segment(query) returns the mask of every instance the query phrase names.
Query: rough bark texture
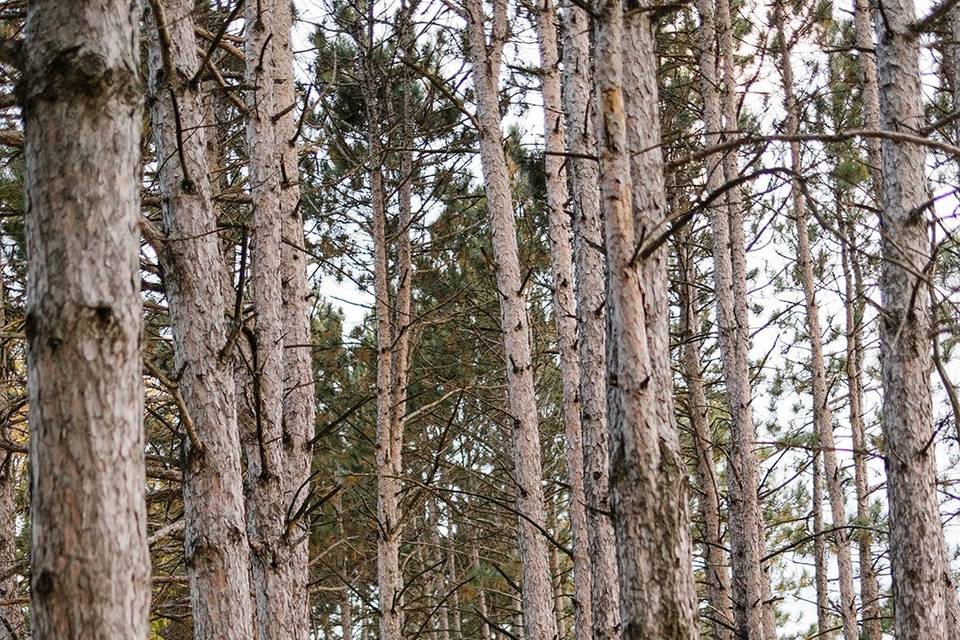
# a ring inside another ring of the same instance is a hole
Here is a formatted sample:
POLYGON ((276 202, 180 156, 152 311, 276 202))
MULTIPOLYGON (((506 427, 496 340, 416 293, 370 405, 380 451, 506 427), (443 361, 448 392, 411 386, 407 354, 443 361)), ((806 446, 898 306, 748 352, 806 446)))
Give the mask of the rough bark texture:
MULTIPOLYGON (((797 238, 797 259, 801 283, 804 294, 804 305, 811 353, 810 360, 814 428, 822 458, 834 532, 831 536, 837 558, 840 601, 840 612, 844 640, 858 640, 859 634, 857 623, 853 570, 846 519, 845 501, 838 464, 824 357, 815 278, 804 196, 799 180, 803 170, 799 142, 790 142, 791 167, 794 173, 791 194, 797 238)), ((799 117, 793 77, 791 55, 785 32, 785 20, 782 4, 778 2, 774 11, 787 118, 787 135, 799 134, 799 117)), ((827 629, 821 628, 820 632, 825 633, 827 629)))
POLYGON ((580 399, 588 546, 591 571, 591 616, 594 640, 608 640, 614 638, 620 623, 618 573, 615 536, 609 514, 609 465, 606 394, 606 353, 605 268, 603 228, 600 212, 599 169, 597 162, 584 158, 596 154, 595 97, 592 90, 592 71, 588 14, 580 7, 569 2, 563 9, 563 101, 568 151, 575 156, 565 159, 571 175, 576 286, 577 332, 580 372, 580 399))
POLYGON ((482 3, 478 0, 466 0, 464 7, 467 15, 467 52, 471 65, 476 95, 482 171, 484 178, 491 231, 497 286, 499 292, 510 417, 512 421, 516 488, 516 509, 522 515, 518 520, 518 532, 523 578, 523 624, 527 640, 553 640, 556 633, 548 552, 542 532, 545 516, 537 409, 535 397, 529 323, 519 257, 512 199, 502 140, 498 95, 498 82, 503 38, 506 31, 506 1, 496 0, 494 11, 492 48, 488 51, 482 3))
POLYGON ((643 261, 639 269, 634 263, 636 237, 645 238, 661 220, 666 207, 659 142, 656 78, 657 59, 649 14, 637 12, 625 20, 619 0, 609 0, 598 5, 595 73, 600 106, 600 183, 607 249, 610 341, 608 371, 611 448, 611 503, 620 571, 622 638, 633 638, 696 639, 698 632, 690 556, 689 523, 686 504, 685 475, 673 413, 672 388, 668 375, 655 369, 669 358, 669 335, 660 310, 653 310, 665 298, 667 277, 663 262, 655 255, 643 261), (631 174, 644 180, 631 180, 631 174))
MULTIPOLYGON (((931 367, 930 342, 931 316, 929 290, 926 281, 930 263, 926 203, 925 151, 920 146, 884 140, 882 146, 883 194, 880 292, 883 312, 880 319, 881 364, 883 395, 882 424, 886 447, 891 556, 896 637, 945 640, 955 634, 957 599, 951 579, 937 497, 930 375, 931 367)), ((912 0, 883 0, 876 19, 878 72, 880 92, 881 129, 888 131, 912 131, 923 126, 918 42, 910 27, 916 18, 912 0)))
POLYGON ((147 13, 150 107, 157 152, 165 238, 159 254, 169 306, 177 382, 188 414, 181 417, 194 436, 188 439, 183 483, 185 559, 190 585, 194 638, 210 640, 231 637, 252 637, 252 621, 249 611, 249 550, 246 533, 241 466, 232 361, 221 353, 227 341, 222 284, 222 263, 206 159, 205 109, 198 86, 189 82, 199 64, 191 0, 168 0, 147 13))
POLYGON ((30 411, 32 637, 37 639, 88 638, 95 640, 147 637, 150 573, 146 536, 144 443, 142 426, 143 394, 140 347, 141 319, 138 216, 142 94, 138 70, 139 4, 130 0, 106 0, 95 3, 64 0, 41 0, 29 4, 22 103, 25 126, 25 174, 29 268, 26 322, 30 411))
MULTIPOLYGON (((743 200, 738 189, 727 191, 726 210, 719 208, 713 212, 714 277, 716 292, 718 329, 727 398, 731 414, 730 459, 728 474, 728 498, 730 505, 730 530, 733 604, 737 635, 740 640, 755 640, 775 637, 769 580, 760 561, 765 554, 764 530, 757 492, 759 477, 753 418, 749 360, 749 315, 747 307, 746 256, 743 229, 743 200)), ((737 135, 738 119, 732 23, 729 0, 716 0, 716 13, 723 89, 722 94, 723 131, 727 140, 737 135)), ((728 153, 723 160, 724 176, 728 182, 740 176, 736 153, 728 153)))
POLYGON ((701 534, 702 540, 707 612, 711 635, 716 640, 732 640, 732 616, 729 567, 724 549, 722 516, 718 476, 713 454, 713 440, 709 426, 709 408, 701 370, 700 327, 696 291, 697 274, 690 250, 691 239, 686 236, 681 252, 681 267, 682 271, 680 287, 681 314, 682 372, 687 389, 687 410, 696 458, 696 472, 699 495, 697 502, 702 526, 701 534))
POLYGON ((247 136, 253 216, 251 234, 250 287, 255 316, 253 336, 251 396, 253 421, 242 421, 255 431, 244 436, 247 461, 247 518, 256 609, 255 616, 259 640, 307 638, 308 629, 303 568, 305 558, 300 535, 292 518, 297 510, 294 493, 303 481, 303 425, 288 424, 286 420, 302 414, 303 406, 284 398, 287 378, 299 379, 300 371, 287 373, 285 352, 289 331, 302 331, 291 310, 301 303, 294 294, 296 284, 284 286, 284 274, 290 275, 281 258, 291 258, 283 249, 283 230, 290 231, 289 213, 283 209, 292 202, 288 190, 294 166, 290 167, 281 112, 289 107, 290 92, 283 87, 292 82, 289 33, 291 26, 289 3, 284 0, 263 0, 246 4, 246 74, 249 87, 247 136))
POLYGON ((569 487, 569 516, 573 547, 575 639, 590 640, 592 635, 591 572, 587 524, 580 394, 580 373, 577 340, 577 311, 574 293, 571 218, 567 211, 569 196, 565 163, 565 130, 562 104, 555 5, 552 0, 538 0, 535 10, 542 73, 541 77, 543 101, 546 189, 553 284, 553 312, 559 346, 565 438, 565 457, 569 487))

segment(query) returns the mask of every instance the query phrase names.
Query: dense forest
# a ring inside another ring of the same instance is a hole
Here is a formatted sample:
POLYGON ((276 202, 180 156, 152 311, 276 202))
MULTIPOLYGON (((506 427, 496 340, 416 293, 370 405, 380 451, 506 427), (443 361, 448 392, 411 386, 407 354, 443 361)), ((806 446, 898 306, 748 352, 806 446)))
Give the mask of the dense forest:
POLYGON ((960 112, 960 2, 951 0, 697 0, 0 0, 0 640, 802 640, 951 640, 960 628, 960 112))

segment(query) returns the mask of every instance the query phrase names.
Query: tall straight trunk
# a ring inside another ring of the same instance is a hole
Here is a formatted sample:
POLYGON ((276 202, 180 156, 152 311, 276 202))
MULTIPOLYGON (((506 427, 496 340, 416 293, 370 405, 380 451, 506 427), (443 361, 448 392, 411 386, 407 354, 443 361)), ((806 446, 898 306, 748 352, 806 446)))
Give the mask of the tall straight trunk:
POLYGON ((150 566, 146 538, 145 470, 142 420, 143 400, 138 222, 140 198, 141 86, 138 73, 139 7, 128 0, 105 0, 95 3, 70 0, 39 0, 28 5, 21 104, 25 125, 25 169, 28 278, 26 319, 31 471, 31 601, 32 637, 38 640, 81 637, 96 640, 147 637, 150 593, 150 566))
POLYGON ((506 0, 495 0, 492 47, 488 50, 485 29, 486 21, 481 0, 466 0, 464 7, 467 21, 467 49, 475 87, 481 158, 492 237, 497 287, 500 295, 501 325, 505 359, 509 407, 513 433, 516 506, 518 513, 518 540, 522 564, 523 626, 527 640, 552 640, 556 635, 556 622, 553 612, 553 598, 546 541, 541 533, 545 517, 537 407, 535 397, 530 329, 520 264, 510 184, 502 140, 498 84, 502 48, 506 30, 506 0))
POLYGON ((148 7, 149 92, 153 130, 156 143, 163 214, 164 242, 158 253, 169 304, 177 381, 188 415, 181 417, 189 433, 183 482, 185 561, 190 587, 194 639, 213 640, 228 637, 252 637, 253 629, 249 606, 249 548, 246 534, 239 436, 232 361, 221 353, 228 342, 222 282, 223 269, 207 164, 205 109, 199 86, 189 81, 200 63, 194 29, 193 0, 167 0, 148 7))
MULTIPOLYGON (((880 342, 883 397, 882 424, 886 447, 891 557, 896 637, 946 640, 957 626, 957 597, 951 579, 937 496, 935 452, 930 381, 931 360, 930 347, 931 315, 927 278, 931 272, 927 220, 927 188, 923 147, 883 139, 882 267, 879 286, 881 295, 880 342)), ((884 0, 876 21, 881 123, 882 131, 912 131, 922 126, 921 81, 919 67, 919 43, 911 28, 916 18, 912 0, 884 0)))
MULTIPOLYGON (((764 526, 758 497, 759 467, 756 454, 756 436, 752 413, 752 393, 749 360, 749 314, 747 306, 746 262, 743 210, 745 203, 740 190, 735 188, 726 193, 726 210, 718 207, 713 213, 713 247, 718 329, 727 399, 731 415, 730 462, 728 477, 733 605, 738 640, 756 640, 774 638, 775 632, 769 580, 761 561, 765 554, 764 526)), ((733 28, 729 0, 716 0, 717 29, 722 73, 722 110, 725 139, 737 136, 738 114, 734 60, 733 28)), ((728 182, 740 177, 736 152, 729 152, 723 158, 724 177, 728 182)))
POLYGON ((246 4, 245 37, 249 94, 247 132, 253 214, 250 245, 250 287, 255 317, 252 354, 253 420, 241 421, 255 430, 245 438, 247 463, 247 512, 257 633, 259 640, 279 638, 302 640, 308 636, 304 575, 305 551, 300 547, 302 536, 290 517, 298 510, 292 502, 305 468, 302 425, 287 424, 287 420, 305 410, 297 393, 293 401, 284 389, 291 374, 297 380, 301 372, 287 372, 286 365, 301 356, 286 357, 284 346, 297 335, 292 309, 299 305, 292 292, 297 286, 288 279, 292 273, 290 252, 284 251, 283 232, 291 233, 290 213, 283 210, 292 200, 288 191, 295 167, 289 167, 289 155, 284 152, 286 126, 282 125, 284 110, 291 106, 285 85, 292 82, 289 33, 291 26, 289 4, 284 0, 263 0, 246 4))
MULTIPOLYGON (((862 99, 864 114, 864 126, 870 130, 880 130, 880 120, 879 92, 875 52, 871 28, 873 18, 871 0, 855 0, 854 23, 855 42, 858 62, 862 75, 862 99)), ((879 138, 870 138, 866 140, 873 190, 878 206, 882 196, 881 147, 879 138)))
POLYGON ((814 575, 818 633, 828 640, 831 636, 833 624, 831 620, 828 584, 826 549, 823 535, 824 527, 822 503, 823 499, 823 469, 821 461, 821 452, 818 448, 814 450, 812 462, 812 490, 811 505, 813 525, 814 545, 814 575))
MULTIPOLYGON (((822 458, 833 528, 832 539, 837 560, 839 579, 840 611, 844 640, 859 640, 859 629, 857 624, 853 569, 846 518, 846 507, 837 457, 823 348, 815 279, 804 195, 800 182, 803 169, 799 142, 790 142, 790 155, 793 174, 791 194, 797 238, 797 258, 804 297, 804 305, 811 352, 810 362, 814 428, 822 458)), ((799 118, 797 101, 794 91, 791 54, 785 33, 783 4, 779 1, 775 6, 774 12, 787 118, 787 134, 795 137, 799 132, 799 118)))
MULTIPOLYGON (((300 208, 300 192, 298 146, 298 118, 291 29, 294 25, 290 0, 269 0, 274 13, 272 35, 279 45, 275 50, 277 68, 271 84, 276 93, 275 112, 270 121, 274 129, 277 172, 280 181, 281 231, 281 284, 283 343, 283 390, 282 423, 284 465, 282 478, 288 514, 298 514, 311 494, 312 441, 315 429, 316 403, 312 358, 312 308, 307 270, 303 217, 300 208)), ((292 600, 286 624, 294 633, 292 640, 306 640, 310 626, 309 523, 299 518, 286 524, 284 542, 292 556, 288 579, 292 600)))
POLYGON ((599 168, 596 162, 588 158, 596 153, 595 97, 592 90, 592 71, 589 16, 583 8, 571 2, 564 5, 562 20, 563 48, 562 96, 566 127, 567 149, 573 155, 565 160, 571 169, 570 177, 573 214, 575 285, 577 320, 577 339, 580 379, 580 399, 587 537, 590 569, 590 612, 593 640, 610 640, 616 636, 620 622, 618 574, 615 536, 609 514, 609 457, 606 396, 606 324, 603 226, 600 213, 599 168))
MULTIPOLYGON (((707 574, 707 601, 712 613, 718 620, 713 626, 714 637, 718 640, 732 640, 733 617, 730 572, 725 558, 722 536, 719 491, 710 445, 707 415, 707 403, 701 375, 700 350, 693 333, 699 329, 693 283, 696 273, 691 255, 684 261, 683 300, 685 313, 682 317, 684 333, 683 368, 687 386, 690 420, 694 435, 698 474, 702 493, 699 503, 705 530, 705 563, 707 574)), ((704 143, 708 148, 720 144, 722 126, 720 96, 718 89, 718 73, 717 38, 713 0, 698 0, 697 6, 700 22, 698 37, 698 55, 703 105, 704 143)), ((718 192, 724 182, 723 160, 718 153, 707 158, 705 187, 708 194, 718 192)), ((722 201, 711 208, 711 217, 726 216, 726 208, 722 201)))
MULTIPOLYGON (((377 326, 376 421, 377 505, 378 522, 377 573, 380 608, 380 636, 382 640, 399 640, 402 634, 403 618, 400 596, 402 589, 402 576, 399 561, 399 550, 401 538, 399 503, 400 483, 399 479, 402 469, 401 446, 395 426, 394 400, 397 392, 394 386, 394 330, 391 312, 385 202, 382 166, 382 143, 380 139, 378 98, 371 68, 373 58, 368 58, 364 87, 368 128, 369 172, 371 196, 371 234, 373 243, 375 311, 377 326)), ((366 45, 371 56, 373 28, 371 2, 366 45)))
POLYGON ((565 156, 565 135, 557 38, 556 11, 553 0, 538 0, 534 9, 540 54, 543 103, 546 189, 553 284, 553 311, 560 354, 565 441, 565 457, 569 487, 569 514, 573 551, 575 640, 590 640, 592 636, 591 573, 584 480, 584 458, 580 395, 581 384, 577 340, 577 310, 574 296, 573 257, 570 216, 567 211, 569 198, 565 156))
POLYGON ((687 234, 682 241, 680 265, 682 270, 680 287, 682 360, 682 373, 687 389, 687 411, 693 438, 696 461, 696 476, 700 495, 697 502, 703 526, 701 534, 706 588, 707 618, 710 622, 711 636, 715 640, 732 640, 732 616, 729 569, 724 551, 722 517, 717 470, 715 466, 712 439, 709 426, 709 408, 702 375, 699 331, 700 323, 697 307, 696 282, 697 274, 691 248, 693 239, 687 234))
POLYGON ((666 213, 663 166, 660 154, 654 40, 649 14, 639 12, 625 20, 620 0, 609 0, 598 5, 595 73, 600 111, 599 132, 601 189, 607 252, 611 349, 608 366, 611 449, 611 503, 620 571, 622 638, 695 639, 698 633, 692 572, 684 465, 681 459, 678 434, 673 418, 672 385, 664 386, 665 377, 654 369, 669 357, 669 336, 659 314, 647 315, 645 296, 655 305, 666 288, 665 263, 656 255, 644 258, 639 268, 634 262, 637 237, 646 238, 666 213), (631 174, 645 177, 641 185, 631 180, 631 174))
POLYGON ((880 603, 879 588, 874 567, 872 547, 874 538, 869 527, 870 517, 866 441, 863 413, 863 395, 861 329, 863 320, 864 298, 859 266, 855 258, 858 245, 853 223, 848 220, 843 224, 846 240, 841 246, 845 299, 846 371, 848 390, 848 412, 851 429, 854 461, 854 480, 859 528, 857 532, 858 552, 858 565, 860 576, 861 622, 865 640, 880 640, 882 635, 880 620, 880 603))
MULTIPOLYGON (((489 622, 489 614, 486 599, 486 591, 481 584, 477 588, 477 597, 474 604, 477 615, 480 619, 480 630, 482 640, 491 640, 491 630, 489 622)), ((481 567, 478 549, 475 542, 471 550, 471 565, 475 579, 479 580, 481 567)))

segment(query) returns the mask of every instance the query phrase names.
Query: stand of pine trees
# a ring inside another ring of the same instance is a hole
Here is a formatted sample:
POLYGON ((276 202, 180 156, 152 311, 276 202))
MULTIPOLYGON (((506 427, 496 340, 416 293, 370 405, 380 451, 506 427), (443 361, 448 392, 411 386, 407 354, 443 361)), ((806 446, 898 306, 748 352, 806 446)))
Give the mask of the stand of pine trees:
POLYGON ((911 0, 638 3, 609 0, 0 0, 0 639, 599 640, 951 639, 958 626, 960 374, 960 2, 915 6, 911 0))

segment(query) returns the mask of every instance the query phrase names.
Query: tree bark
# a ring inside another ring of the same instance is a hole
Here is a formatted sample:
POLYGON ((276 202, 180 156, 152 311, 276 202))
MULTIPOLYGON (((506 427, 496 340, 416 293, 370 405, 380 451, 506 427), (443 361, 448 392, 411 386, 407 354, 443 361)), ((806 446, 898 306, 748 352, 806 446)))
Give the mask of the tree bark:
MULTIPOLYGON (((930 381, 931 362, 930 347, 931 315, 929 289, 925 280, 931 272, 926 208, 927 188, 923 147, 884 139, 882 146, 883 193, 881 250, 883 261, 879 285, 883 312, 880 319, 881 365, 883 395, 882 424, 886 447, 891 556, 896 637, 946 640, 957 626, 957 598, 950 574, 936 488, 936 467, 930 381)), ((923 127, 918 41, 911 28, 916 18, 912 0, 882 0, 876 21, 881 130, 898 131, 923 127)))
POLYGON ((252 355, 253 433, 245 437, 247 462, 247 513, 258 640, 305 639, 309 633, 304 579, 305 543, 293 520, 303 493, 295 497, 309 463, 303 438, 309 430, 293 422, 306 418, 302 395, 284 396, 288 379, 300 380, 299 355, 284 356, 290 340, 303 338, 303 329, 295 309, 306 303, 296 299, 297 279, 292 274, 297 268, 292 252, 284 250, 283 233, 297 235, 291 220, 295 213, 284 210, 297 200, 291 196, 289 183, 296 180, 296 167, 285 150, 287 126, 283 124, 283 112, 289 105, 292 68, 290 46, 291 10, 286 0, 265 0, 247 3, 245 37, 249 94, 247 132, 253 212, 251 240, 250 287, 255 316, 252 355))
POLYGON ((149 93, 163 211, 164 243, 158 253, 169 305, 177 383, 188 413, 181 417, 189 432, 183 482, 185 559, 190 586, 194 639, 214 640, 227 637, 252 637, 252 620, 249 614, 249 551, 245 524, 238 424, 232 361, 221 353, 227 341, 222 280, 223 269, 206 160, 205 108, 198 84, 190 82, 200 62, 194 28, 192 0, 169 0, 148 6, 149 93))
POLYGON ((714 460, 712 437, 709 426, 709 408, 702 375, 699 331, 700 327, 695 283, 697 276, 691 245, 692 239, 688 236, 684 238, 680 256, 681 276, 680 293, 681 315, 681 342, 683 346, 681 360, 683 376, 687 389, 687 408, 696 459, 696 475, 700 494, 697 502, 702 522, 703 556, 706 587, 707 618, 710 623, 713 640, 732 640, 733 616, 731 606, 730 579, 728 563, 724 552, 723 529, 717 469, 714 460))
POLYGON ((858 246, 852 221, 847 220, 844 225, 846 240, 842 245, 842 255, 845 295, 846 371, 849 397, 848 410, 854 453, 854 475, 857 509, 857 521, 861 527, 857 533, 860 580, 861 620, 864 640, 880 640, 882 636, 880 621, 880 601, 879 588, 874 567, 872 548, 873 538, 869 525, 871 521, 870 513, 867 462, 867 447, 863 414, 862 351, 860 335, 863 321, 864 295, 859 274, 859 266, 852 257, 858 246))
MULTIPOLYGON (((836 553, 839 577, 840 611, 844 640, 859 640, 859 630, 857 623, 853 571, 846 517, 846 509, 837 457, 823 348, 815 280, 804 196, 800 181, 803 170, 799 142, 790 142, 790 155, 793 174, 791 193, 797 237, 797 258, 804 297, 804 305, 811 352, 810 363, 812 391, 814 430, 822 456, 833 529, 832 539, 836 553)), ((777 42, 783 79, 785 109, 787 116, 787 134, 795 137, 799 132, 799 117, 797 101, 794 90, 791 54, 785 32, 784 6, 779 1, 774 8, 777 42)), ((827 629, 821 628, 820 632, 825 633, 827 629)))
MULTIPOLYGON (((746 256, 743 226, 742 195, 738 189, 731 189, 726 196, 726 210, 719 208, 713 212, 713 241, 718 333, 728 402, 731 414, 730 461, 728 476, 728 499, 730 503, 730 526, 733 605, 738 640, 755 640, 775 638, 775 632, 769 580, 760 561, 765 554, 764 527, 758 497, 759 467, 755 452, 756 438, 752 414, 752 395, 749 360, 749 315, 747 307, 746 256)), ((738 128, 738 113, 735 78, 733 32, 729 0, 716 0, 717 27, 722 75, 722 127, 726 140, 736 137, 738 128)), ((723 160, 724 177, 728 182, 739 177, 737 153, 728 153, 723 160)))
POLYGON ((150 567, 146 539, 145 470, 142 420, 143 400, 138 220, 140 199, 141 84, 138 73, 138 5, 128 0, 92 3, 63 0, 41 0, 29 4, 26 32, 22 108, 25 125, 25 178, 27 210, 28 285, 26 323, 30 412, 32 638, 85 638, 100 640, 147 637, 150 593, 150 567))
POLYGON ((556 11, 553 0, 537 0, 534 10, 540 54, 543 103, 546 189, 553 284, 553 312, 560 355, 565 442, 565 457, 569 487, 569 515, 573 550, 574 594, 573 599, 575 640, 591 640, 592 633, 591 576, 585 492, 583 436, 581 417, 580 389, 581 385, 577 340, 577 309, 574 297, 573 256, 571 237, 571 218, 567 211, 569 196, 565 163, 565 136, 557 39, 556 11))
POLYGON ((507 28, 506 0, 495 0, 492 48, 488 51, 483 8, 480 0, 465 0, 467 27, 467 51, 472 70, 475 89, 482 165, 491 230, 497 286, 499 292, 510 418, 512 422, 516 487, 516 508, 521 516, 518 520, 518 534, 523 576, 522 594, 525 637, 529 640, 553 640, 556 633, 548 552, 542 532, 545 517, 537 408, 535 396, 529 322, 520 264, 512 199, 502 140, 498 95, 498 83, 502 48, 507 28))
POLYGON ((566 3, 562 15, 563 57, 562 89, 568 151, 574 155, 564 160, 571 169, 574 245, 575 286, 577 318, 577 340, 580 374, 580 398, 587 536, 590 568, 592 634, 595 640, 613 640, 620 623, 618 576, 615 536, 609 514, 609 464, 606 397, 606 333, 604 243, 602 222, 600 214, 599 168, 596 162, 586 158, 596 153, 595 97, 592 90, 592 70, 588 13, 574 3, 566 3))
POLYGON ((596 56, 595 74, 601 118, 599 124, 601 190, 607 252, 611 348, 608 352, 609 411, 611 442, 611 503, 620 571, 622 638, 694 639, 698 636, 685 487, 685 475, 673 413, 672 386, 656 367, 669 360, 669 337, 662 312, 652 309, 665 298, 667 275, 662 257, 656 255, 637 266, 633 263, 638 235, 641 243, 663 218, 666 205, 659 137, 654 38, 649 14, 637 12, 626 18, 619 0, 608 0, 597 5, 596 56), (631 174, 645 179, 631 181, 631 174))

